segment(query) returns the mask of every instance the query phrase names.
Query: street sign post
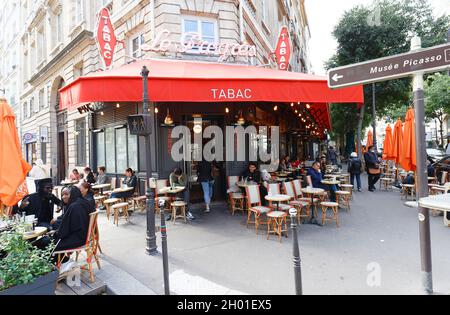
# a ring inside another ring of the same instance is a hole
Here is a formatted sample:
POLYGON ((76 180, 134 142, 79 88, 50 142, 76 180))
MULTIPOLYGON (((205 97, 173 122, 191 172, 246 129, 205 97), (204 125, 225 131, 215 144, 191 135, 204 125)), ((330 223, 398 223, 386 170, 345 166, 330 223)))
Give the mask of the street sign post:
POLYGON ((328 73, 328 86, 333 89, 356 85, 367 84, 406 77, 418 72, 425 73, 443 71, 450 68, 450 43, 425 49, 421 49, 403 54, 377 59, 369 61, 331 69, 328 73))

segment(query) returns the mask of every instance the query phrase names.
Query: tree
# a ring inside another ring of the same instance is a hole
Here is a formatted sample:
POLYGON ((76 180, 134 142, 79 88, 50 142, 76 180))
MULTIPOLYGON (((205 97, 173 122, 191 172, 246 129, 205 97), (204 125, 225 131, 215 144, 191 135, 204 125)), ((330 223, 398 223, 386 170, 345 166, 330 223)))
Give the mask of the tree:
POLYGON ((450 114, 450 76, 444 75, 438 73, 434 75, 427 78, 427 83, 425 89, 426 104, 425 107, 425 114, 426 118, 431 119, 437 119, 440 125, 441 147, 443 147, 444 143, 444 136, 443 132, 444 128, 445 117, 450 114))
MULTIPOLYGON (((428 0, 382 0, 377 2, 380 8, 380 23, 371 26, 367 23, 372 10, 367 6, 357 6, 346 12, 337 25, 333 33, 338 42, 338 48, 336 53, 326 64, 327 69, 379 58, 406 52, 410 50, 410 40, 414 33, 422 37, 423 48, 445 43, 447 31, 450 27, 450 16, 443 16, 438 18, 434 17, 432 8, 428 0)), ((390 109, 403 105, 409 106, 411 102, 411 79, 403 79, 377 83, 377 116, 381 117, 387 115, 390 109)), ((365 100, 365 112, 361 109, 358 117, 359 123, 353 125, 365 127, 370 123, 372 103, 372 86, 365 86, 364 90, 365 100)), ((341 123, 335 125, 335 121, 345 121, 350 116, 347 111, 332 110, 333 129, 335 134, 345 135, 348 131, 348 125, 341 123)), ((361 133, 358 129, 358 138, 361 139, 361 133)), ((352 119, 359 114, 355 113, 352 119)))

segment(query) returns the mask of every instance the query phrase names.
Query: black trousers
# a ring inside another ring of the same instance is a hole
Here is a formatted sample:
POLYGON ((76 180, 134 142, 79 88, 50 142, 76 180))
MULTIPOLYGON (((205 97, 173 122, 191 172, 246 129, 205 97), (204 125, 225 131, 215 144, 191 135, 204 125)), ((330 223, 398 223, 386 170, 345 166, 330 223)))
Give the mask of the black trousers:
POLYGON ((372 175, 374 174, 368 174, 368 183, 369 189, 373 189, 380 178, 380 174, 372 175))

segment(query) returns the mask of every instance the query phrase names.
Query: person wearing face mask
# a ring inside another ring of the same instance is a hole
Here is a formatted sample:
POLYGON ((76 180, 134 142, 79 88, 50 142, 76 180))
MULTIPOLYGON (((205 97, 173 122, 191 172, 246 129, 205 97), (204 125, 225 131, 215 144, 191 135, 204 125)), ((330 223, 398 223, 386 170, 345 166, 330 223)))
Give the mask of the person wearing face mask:
POLYGON ((370 146, 367 151, 364 155, 365 162, 368 175, 368 181, 369 191, 374 192, 376 189, 375 184, 376 186, 376 184, 380 178, 380 173, 376 174, 377 173, 373 170, 379 170, 379 166, 380 162, 374 149, 374 146, 370 146))
POLYGON ((310 176, 311 180, 311 185, 315 188, 320 188, 325 190, 330 191, 330 200, 334 202, 336 201, 336 196, 335 192, 337 191, 337 187, 334 185, 324 185, 322 184, 323 176, 321 169, 321 163, 317 161, 313 163, 312 168, 308 169, 307 175, 310 176))
POLYGON ((51 229, 51 223, 54 217, 54 207, 55 205, 59 206, 63 203, 52 193, 53 189, 52 181, 50 178, 35 180, 37 192, 29 195, 24 198, 20 206, 15 212, 21 212, 28 216, 29 215, 35 215, 38 221, 37 226, 42 226, 51 229))

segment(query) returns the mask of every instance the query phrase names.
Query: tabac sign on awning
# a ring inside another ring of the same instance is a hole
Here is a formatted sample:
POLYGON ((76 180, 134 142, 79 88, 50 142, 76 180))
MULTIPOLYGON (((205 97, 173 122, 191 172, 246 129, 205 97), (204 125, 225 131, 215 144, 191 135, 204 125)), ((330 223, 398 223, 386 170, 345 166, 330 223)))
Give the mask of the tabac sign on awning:
POLYGON ((113 59, 115 47, 117 43, 117 39, 115 33, 111 20, 109 11, 106 7, 100 10, 98 15, 97 36, 97 41, 100 53, 101 56, 104 62, 105 67, 108 68, 111 66, 113 59))
POLYGON ((443 71, 450 68, 450 43, 438 46, 417 50, 406 53, 360 63, 331 69, 328 73, 328 83, 330 88, 338 88, 369 83, 378 82, 406 77, 415 73, 429 73, 443 71))
POLYGON ((279 70, 282 70, 287 71, 289 67, 290 60, 291 54, 291 46, 289 34, 289 30, 288 30, 287 26, 283 26, 280 32, 280 34, 275 52, 276 57, 279 70))

